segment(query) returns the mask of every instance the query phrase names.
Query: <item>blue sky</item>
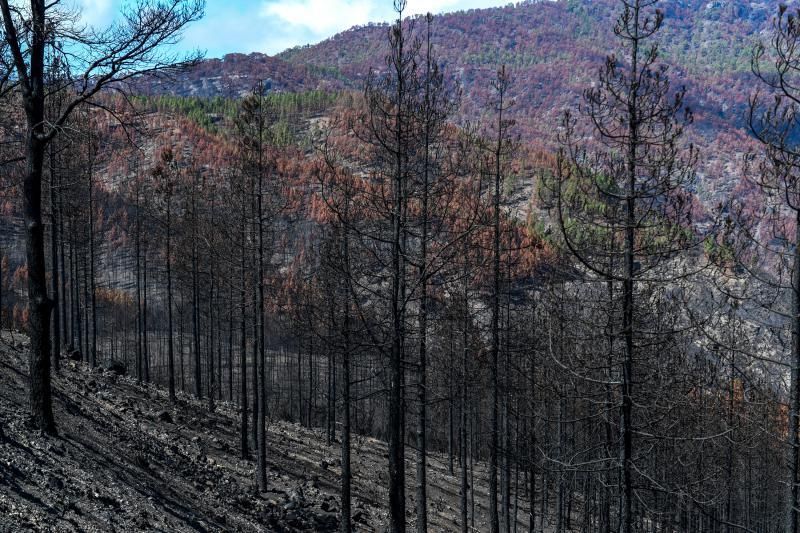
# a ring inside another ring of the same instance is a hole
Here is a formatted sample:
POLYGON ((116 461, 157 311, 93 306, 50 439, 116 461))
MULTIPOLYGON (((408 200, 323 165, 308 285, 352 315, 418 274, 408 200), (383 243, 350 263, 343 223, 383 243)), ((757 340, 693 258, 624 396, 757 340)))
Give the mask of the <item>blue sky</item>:
MULTIPOLYGON (((366 23, 392 20, 392 0, 206 0, 206 17, 187 30, 181 48, 188 50, 198 48, 207 52, 207 57, 218 57, 231 52, 261 52, 273 54, 294 46, 318 42, 350 27, 366 23)), ((407 14, 431 12, 436 13, 509 4, 509 0, 408 0, 407 14)), ((113 19, 124 0, 73 0, 82 10, 85 22, 97 25, 105 25, 113 19)))

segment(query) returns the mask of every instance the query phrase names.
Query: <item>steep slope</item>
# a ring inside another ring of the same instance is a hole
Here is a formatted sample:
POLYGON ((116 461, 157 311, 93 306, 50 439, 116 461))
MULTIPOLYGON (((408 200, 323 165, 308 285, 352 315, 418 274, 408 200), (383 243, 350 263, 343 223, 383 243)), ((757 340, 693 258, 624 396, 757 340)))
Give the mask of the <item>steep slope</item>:
MULTIPOLYGON (((176 406, 170 405, 165 392, 108 370, 93 370, 70 360, 54 380, 56 417, 60 434, 54 439, 28 429, 24 420, 27 409, 25 355, 28 340, 21 335, 4 332, 0 338, 0 531, 108 532, 115 531, 334 531, 338 525, 339 445, 326 446, 322 431, 281 422, 269 423, 268 468, 270 491, 259 495, 254 488, 254 462, 238 457, 238 420, 235 406, 222 403, 214 413, 207 413, 203 404, 181 394, 176 406)), ((354 518, 357 531, 379 531, 386 526, 386 443, 357 435, 353 440, 354 518)), ((434 531, 457 531, 459 477, 447 474, 446 459, 433 454, 429 461, 430 526, 434 531)), ((485 469, 479 463, 475 470, 476 527, 483 530, 486 498, 485 469)), ((414 484, 413 458, 408 455, 407 472, 409 487, 414 484)), ((524 502, 520 502, 519 517, 521 528, 526 517, 524 502)), ((413 521, 413 498, 409 502, 409 520, 413 521)))
MULTIPOLYGON (((580 104, 582 91, 592 83, 606 56, 620 50, 612 29, 620 8, 618 0, 530 0, 502 7, 464 11, 442 15, 436 18, 433 38, 437 53, 449 76, 463 86, 462 116, 474 121, 483 117, 490 97, 490 81, 500 65, 508 65, 514 80, 511 93, 516 102, 513 112, 521 138, 535 148, 552 149, 562 109, 580 104)), ((699 168, 702 179, 696 192, 705 205, 713 205, 734 189, 739 178, 741 154, 756 147, 747 130, 745 116, 749 96, 758 88, 749 68, 753 45, 759 37, 766 37, 780 0, 741 2, 729 0, 663 0, 659 4, 665 15, 665 25, 658 38, 674 87, 687 86, 687 104, 693 111, 695 119, 688 138, 703 150, 699 168)), ((266 79, 273 90, 344 89, 361 90, 368 71, 384 68, 387 24, 372 24, 352 28, 318 44, 294 48, 275 56, 234 54, 204 62, 175 79, 142 84, 142 92, 202 96, 237 96, 248 90, 260 79, 266 79)))
POLYGON ((148 77, 138 80, 134 85, 134 92, 149 95, 170 94, 178 96, 195 97, 238 97, 252 90, 257 83, 263 81, 267 89, 271 90, 293 92, 309 89, 340 89, 348 85, 347 81, 333 69, 322 66, 295 64, 280 58, 259 53, 245 54, 232 53, 220 58, 208 59, 200 62, 197 66, 170 76, 148 77))
MULTIPOLYGON (((526 97, 519 106, 528 109, 538 103, 549 109, 575 98, 595 75, 606 55, 618 51, 618 42, 612 31, 620 9, 618 0, 576 0, 530 1, 503 7, 456 12, 437 17, 433 36, 438 56, 463 85, 468 100, 475 100, 488 92, 488 81, 500 65, 505 64, 511 69, 516 79, 515 89, 518 97, 526 97)), ((662 0, 658 6, 665 13, 665 24, 659 38, 664 60, 671 65, 676 83, 686 83, 699 89, 694 99, 697 108, 733 118, 732 105, 745 103, 748 90, 735 82, 749 82, 751 50, 756 38, 768 28, 780 2, 774 0, 746 3, 725 1, 681 0, 662 0), (700 90, 715 88, 710 95, 700 90)), ((293 48, 277 56, 295 65, 334 69, 356 84, 370 69, 382 69, 386 43, 387 24, 376 24, 350 29, 316 45, 293 48)))
MULTIPOLYGON (((561 110, 580 104, 582 91, 595 81, 606 56, 619 51, 619 43, 612 31, 621 6, 617 0, 574 0, 527 1, 505 7, 464 11, 439 16, 435 21, 434 40, 439 58, 464 90, 463 115, 473 120, 482 116, 489 98, 490 82, 500 64, 509 66, 514 80, 511 93, 517 103, 512 111, 522 138, 536 147, 553 148, 561 110)), ((665 12, 665 22, 658 41, 674 87, 687 86, 687 104, 693 111, 695 120, 688 137, 703 150, 699 171, 709 179, 701 181, 697 194, 708 206, 733 189, 738 179, 738 159, 743 152, 754 147, 744 122, 748 98, 757 86, 749 68, 753 44, 768 31, 780 1, 747 2, 692 0, 664 0, 657 6, 665 12)), ((370 69, 381 70, 386 46, 386 24, 353 28, 318 44, 289 50, 278 56, 293 64, 334 68, 358 86, 370 69)))

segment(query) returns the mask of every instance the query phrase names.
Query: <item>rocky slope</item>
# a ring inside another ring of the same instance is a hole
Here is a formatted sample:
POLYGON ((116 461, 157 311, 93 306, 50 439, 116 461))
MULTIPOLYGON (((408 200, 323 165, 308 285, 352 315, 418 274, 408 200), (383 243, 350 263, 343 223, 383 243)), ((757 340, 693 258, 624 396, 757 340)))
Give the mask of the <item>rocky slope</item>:
MULTIPOLYGON (((254 461, 238 458, 238 426, 235 406, 222 403, 214 413, 207 412, 203 404, 181 394, 176 405, 171 405, 163 391, 110 370, 92 370, 80 362, 66 361, 60 374, 54 377, 56 417, 60 436, 51 438, 27 428, 25 415, 27 406, 25 357, 27 338, 4 331, 0 345, 0 532, 45 531, 60 532, 169 531, 333 531, 338 527, 339 445, 326 446, 322 431, 274 421, 269 426, 268 469, 270 491, 258 494, 254 485, 254 461)), ((353 442, 354 494, 354 518, 357 531, 381 531, 386 527, 386 443, 358 436, 353 442)), ((459 499, 458 468, 455 476, 448 475, 444 458, 435 456, 430 459, 430 525, 432 531, 456 531, 459 499)), ((481 481, 485 471, 481 464, 476 467, 476 529, 482 530, 486 487, 481 481)), ((414 470, 409 449, 408 475, 409 495, 413 493, 414 470)), ((519 517, 521 528, 528 515, 520 504, 519 517)), ((409 500, 409 520, 413 521, 413 496, 409 500)))

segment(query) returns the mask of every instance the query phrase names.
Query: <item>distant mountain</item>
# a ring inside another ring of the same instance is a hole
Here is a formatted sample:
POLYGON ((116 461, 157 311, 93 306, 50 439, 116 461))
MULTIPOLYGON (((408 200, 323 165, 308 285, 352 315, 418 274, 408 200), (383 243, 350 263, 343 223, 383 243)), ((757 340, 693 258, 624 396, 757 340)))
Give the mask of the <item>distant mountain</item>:
MULTIPOLYGON (((509 66, 515 80, 512 93, 517 103, 515 114, 523 137, 546 146, 552 145, 554 127, 563 108, 580 103, 582 91, 593 82, 607 55, 621 50, 613 32, 614 22, 620 11, 620 2, 616 0, 559 0, 555 1, 530 1, 498 8, 469 10, 440 16, 435 21, 435 41, 437 53, 449 73, 463 85, 465 97, 463 112, 473 118, 479 117, 489 96, 489 82, 501 64, 509 66)), ((724 178, 724 183, 703 183, 698 193, 709 204, 736 184, 729 178, 738 151, 747 143, 744 119, 748 98, 756 86, 750 70, 751 50, 758 37, 768 30, 780 1, 755 2, 692 0, 664 0, 658 4, 665 14, 664 27, 659 36, 663 60, 667 63, 674 86, 687 85, 687 104, 693 109, 696 122, 691 133, 692 140, 706 150, 701 173, 724 178)), ((277 57, 296 65, 310 65, 335 69, 353 82, 361 81, 370 68, 381 68, 385 48, 387 25, 370 25, 354 28, 315 45, 288 50, 277 57)))
POLYGON ((167 77, 141 79, 137 86, 137 92, 153 95, 160 94, 169 94, 188 97, 211 97, 216 96, 237 97, 252 90, 256 83, 264 81, 267 89, 291 92, 317 88, 322 89, 340 89, 350 85, 330 69, 313 65, 300 65, 260 53, 244 54, 227 54, 222 59, 206 59, 192 69, 167 77))
MULTIPOLYGON (((612 29, 620 8, 618 0, 531 0, 504 7, 477 9, 442 15, 435 18, 434 41, 436 52, 448 75, 460 83, 464 91, 462 114, 472 119, 479 119, 489 98, 489 83, 499 66, 504 64, 511 70, 514 80, 515 114, 521 135, 536 146, 553 147, 553 133, 562 109, 580 104, 582 91, 594 81, 606 55, 622 51, 612 29)), ((779 0, 745 2, 729 0, 664 0, 657 6, 665 12, 665 23, 658 40, 674 86, 687 86, 687 103, 694 111, 695 121, 689 138, 705 150, 700 173, 719 179, 713 183, 704 180, 697 192, 707 205, 736 186, 737 158, 750 142, 744 118, 749 96, 757 87, 750 69, 751 50, 759 36, 766 37, 779 0)), ((266 79, 273 89, 290 91, 315 88, 360 89, 369 70, 383 68, 388 24, 371 24, 352 28, 318 44, 294 48, 273 57, 260 54, 232 54, 220 59, 209 60, 172 82, 155 83, 147 90, 195 96, 238 95, 250 89, 258 79, 266 79)))

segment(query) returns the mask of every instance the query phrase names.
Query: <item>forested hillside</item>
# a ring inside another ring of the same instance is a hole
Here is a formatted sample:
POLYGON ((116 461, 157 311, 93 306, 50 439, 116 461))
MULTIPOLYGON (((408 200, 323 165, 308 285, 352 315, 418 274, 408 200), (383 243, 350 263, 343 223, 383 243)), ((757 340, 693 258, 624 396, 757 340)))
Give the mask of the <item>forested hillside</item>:
MULTIPOLYGON (((441 61, 448 68, 448 77, 463 88, 464 100, 458 114, 463 121, 482 117, 491 79, 502 64, 508 66, 514 79, 510 94, 518 104, 510 111, 526 144, 552 150, 557 143, 551 125, 565 108, 579 104, 582 91, 591 83, 607 54, 617 51, 613 31, 618 8, 614 0, 570 1, 528 0, 500 8, 476 9, 441 15, 431 37, 441 61)), ((704 204, 711 207, 738 185, 740 157, 752 147, 746 123, 747 102, 752 92, 751 58, 753 45, 771 30, 771 21, 781 1, 748 2, 687 0, 662 0, 660 8, 671 22, 659 34, 662 64, 668 66, 675 85, 687 85, 686 103, 693 111, 695 120, 688 133, 692 141, 704 148, 708 156, 699 162, 698 193, 704 204)), ((388 24, 372 24, 348 30, 320 43, 288 50, 276 56, 230 54, 221 60, 209 60, 178 77, 174 82, 146 84, 147 91, 185 95, 228 96, 244 94, 258 79, 267 79, 277 90, 338 90, 344 88, 360 91, 370 69, 384 70, 388 24)))
POLYGON ((393 24, 370 24, 279 55, 180 56, 172 47, 205 10, 202 0, 137 0, 107 32, 84 26, 59 4, 30 0, 30 10, 0 0, 4 30, 0 60, 0 528, 41 530, 360 531, 688 531, 798 532, 800 525, 800 131, 800 10, 773 2, 701 2, 693 0, 558 0, 411 18, 398 0, 393 24))

